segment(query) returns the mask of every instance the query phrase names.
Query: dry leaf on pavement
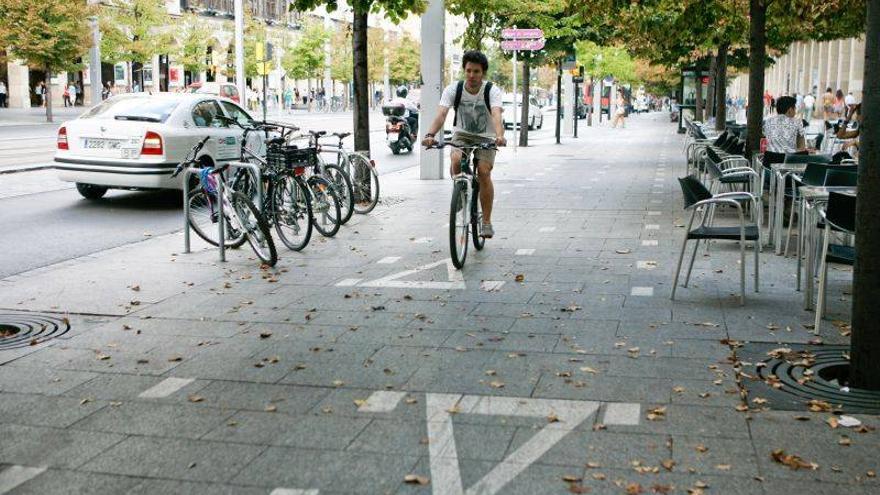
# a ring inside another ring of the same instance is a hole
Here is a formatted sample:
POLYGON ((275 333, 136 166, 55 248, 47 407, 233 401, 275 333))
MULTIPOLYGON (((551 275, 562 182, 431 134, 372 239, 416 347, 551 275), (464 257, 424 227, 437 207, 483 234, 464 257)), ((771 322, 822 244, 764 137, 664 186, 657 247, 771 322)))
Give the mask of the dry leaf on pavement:
POLYGON ((404 477, 405 483, 409 484, 428 485, 430 482, 429 478, 413 474, 409 474, 404 477))
POLYGON ((793 470, 805 469, 816 470, 819 468, 818 464, 811 462, 809 462, 798 456, 793 454, 786 454, 784 450, 778 449, 771 452, 771 457, 775 462, 787 466, 793 470))

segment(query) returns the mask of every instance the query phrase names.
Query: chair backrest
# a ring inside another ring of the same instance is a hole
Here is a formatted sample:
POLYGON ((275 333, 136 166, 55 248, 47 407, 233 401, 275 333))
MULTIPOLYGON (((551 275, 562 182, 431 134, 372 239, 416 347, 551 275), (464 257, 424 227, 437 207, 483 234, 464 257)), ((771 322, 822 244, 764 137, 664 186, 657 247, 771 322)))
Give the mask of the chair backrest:
POLYGON ((824 139, 824 134, 819 134, 816 136, 815 143, 815 148, 817 149, 821 149, 822 147, 822 143, 824 139))
POLYGON ((737 155, 744 155, 745 149, 745 139, 737 139, 734 144, 729 151, 730 154, 737 155))
POLYGON ((729 137, 729 131, 725 131, 718 135, 718 136, 713 143, 714 146, 720 146, 724 143, 726 143, 729 137))
POLYGON ((856 187, 858 180, 858 174, 856 170, 850 170, 856 167, 834 167, 827 170, 823 186, 836 187, 842 186, 849 187, 856 187))
POLYGON ((834 192, 830 192, 826 210, 826 220, 833 226, 849 233, 855 233, 856 209, 856 196, 834 192))
POLYGON ((806 185, 811 186, 821 186, 825 184, 826 174, 829 168, 833 167, 832 165, 825 163, 810 162, 807 165, 802 178, 802 182, 806 185))
POLYGON ((820 159, 815 159, 817 155, 811 155, 804 153, 786 153, 784 161, 785 164, 797 164, 813 162, 822 163, 828 163, 820 159))
POLYGON ((695 176, 689 175, 689 176, 678 179, 681 187, 684 200, 684 208, 687 209, 691 207, 697 202, 712 198, 712 195, 695 176))

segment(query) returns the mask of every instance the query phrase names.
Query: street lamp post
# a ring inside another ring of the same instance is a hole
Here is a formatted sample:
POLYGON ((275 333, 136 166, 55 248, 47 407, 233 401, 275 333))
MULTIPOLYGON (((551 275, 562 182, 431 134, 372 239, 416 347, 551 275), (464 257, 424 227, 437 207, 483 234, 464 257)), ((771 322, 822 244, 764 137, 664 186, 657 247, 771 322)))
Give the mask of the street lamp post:
MULTIPOLYGON (((100 32, 97 15, 88 17, 92 36, 92 46, 90 49, 90 59, 89 72, 91 91, 91 99, 92 105, 96 105, 101 102, 103 85, 101 78, 100 32)), ((90 3, 94 3, 90 0, 90 3)))
POLYGON ((244 56, 243 35, 244 23, 243 0, 234 0, 234 18, 235 54, 235 83, 239 93, 240 101, 246 105, 247 99, 247 95, 245 91, 245 85, 246 77, 244 71, 244 56))

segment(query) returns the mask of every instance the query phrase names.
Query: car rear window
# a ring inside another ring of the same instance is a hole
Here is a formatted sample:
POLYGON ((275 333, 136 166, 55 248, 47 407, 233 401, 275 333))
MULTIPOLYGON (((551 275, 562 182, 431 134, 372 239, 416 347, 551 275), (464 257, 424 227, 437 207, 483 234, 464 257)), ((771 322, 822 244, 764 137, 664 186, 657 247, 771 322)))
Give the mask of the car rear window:
POLYGON ((123 96, 107 100, 93 108, 81 117, 85 119, 90 118, 102 118, 126 120, 149 120, 159 122, 165 122, 170 115, 179 104, 179 100, 162 98, 128 97, 123 96))

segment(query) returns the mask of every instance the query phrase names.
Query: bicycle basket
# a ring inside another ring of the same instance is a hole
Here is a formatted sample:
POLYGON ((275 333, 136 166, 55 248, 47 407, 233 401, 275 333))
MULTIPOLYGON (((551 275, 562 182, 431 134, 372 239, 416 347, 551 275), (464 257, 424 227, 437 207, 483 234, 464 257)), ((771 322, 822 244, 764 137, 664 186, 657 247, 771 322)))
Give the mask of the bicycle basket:
POLYGON ((281 169, 282 168, 293 169, 312 166, 316 165, 318 160, 315 148, 298 148, 294 146, 287 146, 283 147, 270 147, 267 151, 267 163, 269 167, 281 169))

